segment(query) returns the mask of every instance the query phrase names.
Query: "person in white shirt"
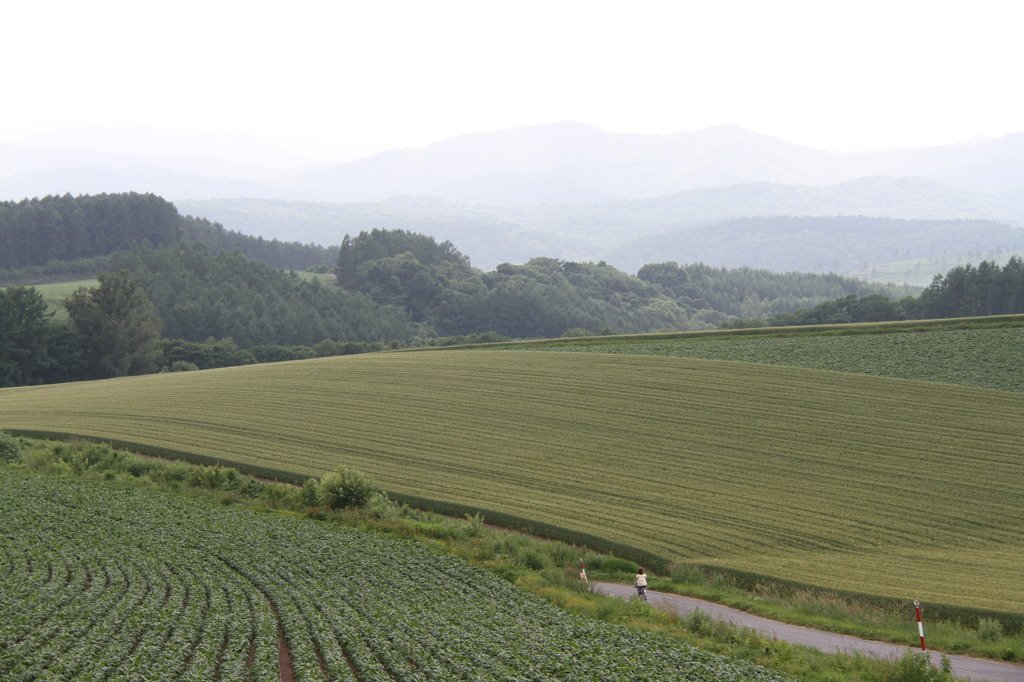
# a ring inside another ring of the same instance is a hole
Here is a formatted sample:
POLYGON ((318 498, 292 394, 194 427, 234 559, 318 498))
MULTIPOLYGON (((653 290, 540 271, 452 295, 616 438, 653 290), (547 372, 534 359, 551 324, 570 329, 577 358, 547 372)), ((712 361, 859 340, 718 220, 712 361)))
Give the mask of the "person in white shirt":
POLYGON ((634 579, 634 585, 636 586, 639 598, 646 600, 647 577, 642 567, 640 567, 634 579))

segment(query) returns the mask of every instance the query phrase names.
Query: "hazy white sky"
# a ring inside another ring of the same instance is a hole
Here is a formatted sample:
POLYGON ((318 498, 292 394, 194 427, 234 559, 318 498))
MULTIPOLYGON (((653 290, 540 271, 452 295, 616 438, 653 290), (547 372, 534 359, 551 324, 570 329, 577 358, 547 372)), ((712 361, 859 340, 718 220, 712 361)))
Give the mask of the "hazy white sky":
POLYGON ((291 147, 350 157, 389 148, 419 146, 459 134, 565 120, 585 122, 613 132, 674 133, 729 123, 805 145, 828 149, 911 147, 954 142, 978 135, 997 136, 1024 130, 1024 90, 1020 85, 1024 54, 1017 0, 911 0, 801 1, 781 0, 619 1, 357 0, 267 2, 202 0, 167 3, 35 0, 7 5, 0 51, 5 104, 0 109, 0 143, 68 125, 157 126, 202 131, 250 132, 291 147))

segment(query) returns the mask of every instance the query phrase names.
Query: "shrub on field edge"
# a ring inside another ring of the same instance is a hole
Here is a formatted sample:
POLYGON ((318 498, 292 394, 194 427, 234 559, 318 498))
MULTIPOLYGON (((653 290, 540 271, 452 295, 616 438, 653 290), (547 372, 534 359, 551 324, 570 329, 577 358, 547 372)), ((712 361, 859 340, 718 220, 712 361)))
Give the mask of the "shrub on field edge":
POLYGON ((299 500, 302 505, 309 507, 314 507, 318 504, 319 498, 319 480, 314 477, 310 477, 305 480, 299 492, 299 500))
POLYGON ((525 552, 518 557, 519 563, 529 569, 535 571, 539 571, 550 566, 550 559, 536 549, 532 549, 525 552))
POLYGON ((371 480, 363 473, 340 465, 338 468, 322 477, 319 482, 318 491, 319 502, 324 506, 335 510, 345 508, 362 508, 366 506, 376 489, 371 480))
POLYGON ((928 655, 923 652, 908 651, 897 661, 894 673, 891 677, 885 678, 889 682, 952 682, 954 678, 951 672, 951 664, 947 657, 943 654, 941 670, 933 666, 928 655))
POLYGON ((615 573, 627 573, 631 574, 636 572, 638 566, 636 562, 617 557, 596 555, 588 553, 587 557, 588 561, 587 566, 595 571, 599 571, 606 574, 615 573))
POLYGON ((7 462, 12 462, 19 459, 21 451, 21 444, 19 440, 0 430, 0 461, 7 462))
POLYGON ((1003 625, 998 619, 990 618, 980 618, 977 629, 979 638, 983 641, 994 641, 1000 638, 1003 634, 1003 625))

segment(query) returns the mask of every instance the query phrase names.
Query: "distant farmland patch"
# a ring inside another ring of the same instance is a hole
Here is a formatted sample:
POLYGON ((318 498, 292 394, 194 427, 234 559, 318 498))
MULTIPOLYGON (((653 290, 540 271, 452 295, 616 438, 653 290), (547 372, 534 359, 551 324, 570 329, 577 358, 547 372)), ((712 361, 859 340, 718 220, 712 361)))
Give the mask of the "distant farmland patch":
POLYGON ((635 341, 602 343, 524 346, 531 350, 625 354, 738 361, 858 373, 1012 391, 1024 392, 1024 327, 1013 328, 939 329, 923 332, 895 332, 880 334, 815 335, 797 334, 786 336, 707 336, 667 341, 635 341))
POLYGON ((70 296, 81 287, 94 287, 98 285, 98 279, 93 279, 33 285, 43 297, 49 310, 55 313, 61 320, 67 316, 63 304, 64 300, 70 296))

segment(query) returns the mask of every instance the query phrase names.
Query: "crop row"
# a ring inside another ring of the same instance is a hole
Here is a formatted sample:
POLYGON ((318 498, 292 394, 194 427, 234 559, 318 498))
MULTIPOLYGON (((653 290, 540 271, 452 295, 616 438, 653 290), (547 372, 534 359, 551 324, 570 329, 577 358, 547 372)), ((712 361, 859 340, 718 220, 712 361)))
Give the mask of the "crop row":
POLYGON ((996 565, 995 548, 1022 549, 1024 398, 1021 394, 804 369, 677 358, 495 351, 368 355, 99 382, 0 391, 4 428, 66 432, 221 458, 239 465, 318 475, 342 463, 365 472, 391 493, 447 502, 542 523, 648 551, 671 560, 747 569, 755 563, 765 575, 872 594, 998 609, 1024 610, 1024 596, 996 565), (956 557, 968 537, 973 548, 965 574, 914 549, 956 557), (893 563, 907 568, 897 576, 884 569, 893 563))
POLYGON ((576 678, 774 680, 782 677, 747 664, 726 660, 656 636, 647 636, 569 615, 469 565, 410 542, 311 522, 204 505, 180 498, 82 480, 56 479, 0 469, 0 513, 7 519, 0 551, 0 677, 8 681, 42 678, 115 679, 278 680, 279 633, 297 680, 536 680, 576 678))

